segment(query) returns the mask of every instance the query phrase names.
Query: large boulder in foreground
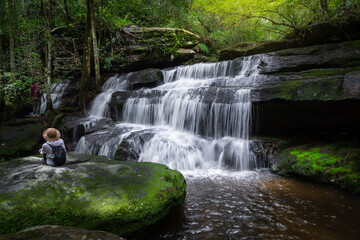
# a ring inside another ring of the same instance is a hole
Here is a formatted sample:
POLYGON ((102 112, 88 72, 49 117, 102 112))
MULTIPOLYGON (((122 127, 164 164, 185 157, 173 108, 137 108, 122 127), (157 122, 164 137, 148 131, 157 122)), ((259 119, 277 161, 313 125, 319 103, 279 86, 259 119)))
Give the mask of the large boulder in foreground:
POLYGON ((164 165, 152 163, 140 163, 111 161, 105 157, 80 154, 69 154, 69 162, 61 167, 52 167, 40 164, 40 157, 25 157, 0 164, 0 219, 1 225, 0 234, 15 232, 32 226, 49 224, 71 226, 89 229, 105 230, 123 236, 134 232, 163 218, 171 211, 183 202, 186 192, 186 181, 181 173, 170 169, 164 165))
POLYGON ((15 233, 0 236, 0 240, 25 240, 23 239, 32 240, 92 240, 125 240, 125 239, 114 234, 96 230, 91 231, 84 229, 72 227, 59 226, 49 225, 44 225, 42 226, 38 226, 26 229, 22 231, 15 233))

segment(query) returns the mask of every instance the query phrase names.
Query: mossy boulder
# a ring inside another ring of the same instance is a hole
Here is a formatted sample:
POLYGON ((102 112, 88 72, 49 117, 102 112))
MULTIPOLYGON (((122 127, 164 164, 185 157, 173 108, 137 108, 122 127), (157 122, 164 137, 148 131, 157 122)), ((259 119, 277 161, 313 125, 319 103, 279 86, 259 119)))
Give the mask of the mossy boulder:
POLYGON ((0 217, 0 234, 15 232, 33 226, 47 224, 78 227, 92 230, 94 229, 107 231, 124 236, 156 222, 164 217, 183 202, 186 192, 186 181, 181 173, 170 169, 164 165, 152 163, 142 163, 111 161, 105 157, 80 154, 69 154, 69 162, 61 167, 52 167, 40 164, 41 158, 36 156, 21 158, 0 164, 0 217))
POLYGON ((318 145, 302 145, 285 149, 285 150, 278 154, 272 164, 272 169, 276 172, 282 175, 296 175, 304 177, 308 179, 324 183, 336 185, 346 190, 356 194, 360 194, 360 148, 356 147, 333 144, 324 145, 323 143, 318 145))
POLYGON ((10 160, 10 159, 38 152, 42 139, 42 134, 44 127, 40 124, 38 120, 34 119, 14 119, 1 125, 0 126, 0 162, 3 161, 10 160))
MULTIPOLYGON (((112 55, 104 56, 104 71, 111 72, 128 72, 141 70, 147 68, 160 68, 171 67, 183 64, 193 59, 195 52, 191 50, 198 44, 200 39, 197 35, 183 29, 171 28, 163 28, 157 27, 149 28, 145 28, 134 26, 130 26, 117 30, 118 40, 113 48, 112 55)), ((111 52, 109 48, 107 52, 111 52)))
POLYGON ((240 57, 248 56, 258 54, 262 54, 281 50, 296 47, 300 45, 299 42, 291 40, 283 39, 284 40, 274 41, 252 42, 241 42, 220 51, 219 60, 221 61, 234 59, 240 57))
POLYGON ((94 230, 93 231, 74 227, 68 227, 52 225, 44 225, 40 226, 32 227, 16 233, 13 233, 0 236, 0 240, 51 240, 94 240, 92 239, 101 240, 126 240, 121 237, 114 234, 102 231, 94 230))
POLYGON ((289 49, 270 53, 266 55, 257 55, 252 57, 255 61, 259 62, 258 68, 259 72, 257 79, 261 84, 256 85, 251 93, 253 102, 262 102, 277 99, 292 101, 336 101, 348 99, 360 99, 360 40, 347 42, 289 49))

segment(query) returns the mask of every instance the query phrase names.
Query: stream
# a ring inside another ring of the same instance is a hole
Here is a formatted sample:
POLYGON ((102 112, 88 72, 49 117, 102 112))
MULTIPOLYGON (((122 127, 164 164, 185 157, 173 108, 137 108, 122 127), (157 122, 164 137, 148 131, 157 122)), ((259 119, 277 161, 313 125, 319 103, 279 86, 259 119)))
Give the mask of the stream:
MULTIPOLYGON (((250 128, 253 121, 251 95, 252 89, 268 80, 265 76, 261 76, 258 65, 267 57, 258 55, 237 60, 177 67, 173 69, 162 70, 163 84, 153 88, 140 89, 132 91, 124 104, 122 112, 117 112, 116 119, 122 119, 122 122, 113 122, 91 131, 80 139, 74 152, 106 156, 110 159, 115 159, 117 154, 123 160, 160 163, 182 172, 187 180, 187 197, 181 207, 163 221, 142 232, 133 235, 128 239, 327 239, 357 239, 360 234, 360 198, 333 188, 299 180, 289 179, 272 174, 267 168, 266 159, 257 159, 250 146, 252 144, 250 128)), ((115 92, 128 91, 130 73, 111 77, 103 86, 103 92, 97 96, 89 106, 88 114, 89 122, 85 123, 86 129, 100 119, 109 118, 111 109, 108 103, 115 92)))
POLYGON ((215 170, 208 172, 185 174, 187 182, 187 196, 183 205, 163 221, 140 233, 135 234, 128 239, 206 239, 314 239, 334 240, 357 239, 360 234, 360 203, 359 198, 343 191, 302 180, 286 178, 273 174, 267 169, 256 171, 246 171, 240 172, 215 170))

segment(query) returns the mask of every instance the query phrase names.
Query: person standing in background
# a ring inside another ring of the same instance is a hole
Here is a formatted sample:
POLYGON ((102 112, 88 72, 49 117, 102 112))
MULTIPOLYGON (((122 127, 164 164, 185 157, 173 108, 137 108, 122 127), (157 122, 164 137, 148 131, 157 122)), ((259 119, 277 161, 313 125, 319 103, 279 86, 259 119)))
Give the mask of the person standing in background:
POLYGON ((29 100, 31 101, 33 108, 33 117, 40 117, 41 96, 41 88, 39 85, 39 81, 35 81, 31 87, 30 86, 31 90, 29 94, 29 100))

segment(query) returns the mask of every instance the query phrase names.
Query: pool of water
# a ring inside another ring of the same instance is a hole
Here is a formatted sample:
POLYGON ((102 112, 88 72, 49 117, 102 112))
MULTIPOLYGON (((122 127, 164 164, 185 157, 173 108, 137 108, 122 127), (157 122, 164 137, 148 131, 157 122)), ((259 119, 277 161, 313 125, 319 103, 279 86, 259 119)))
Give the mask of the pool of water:
POLYGON ((360 197, 355 196, 337 189, 300 180, 282 177, 271 173, 267 170, 240 172, 214 170, 205 172, 184 173, 187 181, 187 194, 184 204, 168 217, 159 223, 127 239, 260 239, 337 239, 341 240, 350 239, 359 239, 360 233, 360 197))

